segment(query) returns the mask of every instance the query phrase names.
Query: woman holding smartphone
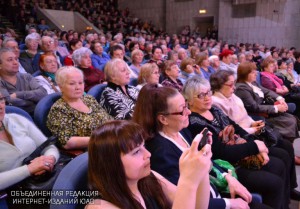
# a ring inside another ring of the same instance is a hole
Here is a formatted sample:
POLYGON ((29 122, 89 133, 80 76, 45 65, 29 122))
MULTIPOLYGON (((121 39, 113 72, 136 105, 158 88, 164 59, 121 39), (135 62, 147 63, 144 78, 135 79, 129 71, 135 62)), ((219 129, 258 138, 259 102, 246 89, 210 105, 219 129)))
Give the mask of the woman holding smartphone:
MULTIPOLYGON (((156 171, 172 183, 177 185, 180 174, 179 169, 179 159, 181 155, 185 150, 189 149, 192 143, 193 139, 189 131, 186 129, 189 124, 189 119, 188 117, 191 113, 183 96, 175 88, 165 87, 159 87, 153 84, 146 84, 141 90, 136 104, 133 119, 135 122, 141 125, 147 134, 145 143, 146 147, 151 153, 151 169, 156 171)), ((211 186, 211 198, 209 204, 209 208, 213 209, 238 208, 249 208, 248 204, 252 201, 252 197, 248 190, 229 174, 228 175, 224 174, 229 186, 230 190, 242 198, 234 198, 233 194, 231 199, 222 198, 217 190, 214 186, 211 186)), ((267 206, 259 204, 251 203, 251 207, 268 208, 267 206)), ((210 133, 209 135, 208 143, 212 142, 210 133)), ((195 138, 199 138, 198 134, 195 138)))

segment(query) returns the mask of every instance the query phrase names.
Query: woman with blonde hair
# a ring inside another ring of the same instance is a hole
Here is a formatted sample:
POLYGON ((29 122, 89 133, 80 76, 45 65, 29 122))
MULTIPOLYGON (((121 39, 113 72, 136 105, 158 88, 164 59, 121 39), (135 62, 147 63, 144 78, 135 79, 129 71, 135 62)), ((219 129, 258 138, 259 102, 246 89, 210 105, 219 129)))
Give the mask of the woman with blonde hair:
POLYGON ((87 148, 88 143, 92 131, 101 124, 112 119, 103 109, 93 97, 89 95, 84 95, 84 80, 82 71, 72 66, 63 67, 58 70, 56 74, 56 81, 62 93, 61 98, 56 101, 50 110, 47 121, 47 127, 49 128, 53 135, 57 136, 61 146, 65 149, 83 149, 87 148))
POLYGON ((138 85, 135 87, 140 90, 144 85, 148 83, 152 84, 156 84, 160 85, 159 82, 160 73, 159 75, 159 69, 157 65, 153 63, 145 63, 141 68, 141 70, 138 79, 138 85))

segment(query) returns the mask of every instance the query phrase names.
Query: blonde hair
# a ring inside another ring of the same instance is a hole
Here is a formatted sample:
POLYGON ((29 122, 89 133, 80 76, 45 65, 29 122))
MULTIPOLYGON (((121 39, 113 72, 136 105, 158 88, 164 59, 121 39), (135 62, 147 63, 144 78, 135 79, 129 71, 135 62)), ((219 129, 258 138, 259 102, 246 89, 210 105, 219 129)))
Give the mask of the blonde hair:
POLYGON ((115 77, 116 73, 121 69, 118 68, 118 64, 121 63, 125 66, 127 67, 127 64, 122 59, 116 58, 111 60, 106 63, 104 71, 105 77, 107 81, 112 81, 112 78, 115 77))
POLYGON ((76 72, 80 73, 80 74, 84 80, 84 76, 82 71, 77 68, 73 66, 66 66, 59 68, 57 72, 55 74, 55 80, 58 86, 59 85, 60 87, 63 86, 66 80, 67 74, 72 74, 76 72))
POLYGON ((138 84, 141 84, 146 83, 151 74, 153 73, 155 69, 158 69, 159 70, 158 66, 154 63, 147 63, 143 65, 142 64, 138 78, 138 84))

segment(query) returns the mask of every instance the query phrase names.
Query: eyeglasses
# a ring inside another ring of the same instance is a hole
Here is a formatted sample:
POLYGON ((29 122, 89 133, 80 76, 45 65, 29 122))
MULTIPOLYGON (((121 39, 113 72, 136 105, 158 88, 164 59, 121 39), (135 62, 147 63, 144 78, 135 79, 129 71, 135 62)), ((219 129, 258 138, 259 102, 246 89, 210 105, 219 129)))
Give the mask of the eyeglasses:
POLYGON ((199 99, 204 99, 207 95, 208 97, 212 96, 212 92, 210 89, 209 91, 205 93, 201 93, 194 97, 197 97, 199 99))
POLYGON ((182 116, 186 114, 188 110, 188 106, 186 102, 185 106, 183 106, 183 110, 179 112, 165 113, 161 113, 159 114, 166 115, 181 115, 182 116))
POLYGON ((5 101, 5 97, 0 97, 0 102, 1 104, 5 103, 6 99, 5 101))
POLYGON ((230 84, 223 83, 225 84, 222 84, 231 88, 235 86, 235 82, 234 82, 230 84))

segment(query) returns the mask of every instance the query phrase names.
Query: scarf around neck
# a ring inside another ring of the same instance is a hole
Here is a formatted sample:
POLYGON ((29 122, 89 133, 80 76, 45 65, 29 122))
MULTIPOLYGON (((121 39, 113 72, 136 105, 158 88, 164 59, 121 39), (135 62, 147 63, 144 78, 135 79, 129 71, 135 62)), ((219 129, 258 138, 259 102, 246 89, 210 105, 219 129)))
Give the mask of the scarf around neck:
POLYGON ((283 81, 274 74, 269 72, 261 72, 261 76, 262 75, 268 78, 275 84, 276 88, 282 89, 283 81))

